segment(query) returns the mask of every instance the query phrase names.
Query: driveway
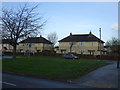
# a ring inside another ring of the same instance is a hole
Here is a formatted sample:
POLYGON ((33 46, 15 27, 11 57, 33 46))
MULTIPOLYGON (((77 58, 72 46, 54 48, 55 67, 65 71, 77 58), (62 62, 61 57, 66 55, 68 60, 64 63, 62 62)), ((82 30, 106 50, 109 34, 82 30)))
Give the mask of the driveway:
POLYGON ((119 75, 120 71, 120 69, 117 69, 117 62, 115 61, 111 61, 103 60, 103 61, 112 63, 112 64, 102 67, 96 70, 91 72, 84 76, 73 81, 72 83, 74 83, 86 85, 93 86, 101 88, 118 88, 119 84, 118 86, 119 82, 118 84, 118 79, 120 79, 120 78, 117 77, 120 77, 120 73, 119 75))

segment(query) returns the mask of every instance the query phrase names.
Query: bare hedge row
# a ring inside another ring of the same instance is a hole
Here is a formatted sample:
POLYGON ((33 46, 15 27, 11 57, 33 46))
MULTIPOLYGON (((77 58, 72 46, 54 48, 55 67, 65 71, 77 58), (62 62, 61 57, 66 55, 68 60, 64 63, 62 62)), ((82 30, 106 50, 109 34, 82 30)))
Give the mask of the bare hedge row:
MULTIPOLYGON (((41 52, 37 53, 33 53, 35 54, 31 53, 30 53, 30 56, 52 56, 59 57, 63 57, 63 54, 49 53, 44 53, 41 52)), ((120 59, 120 56, 110 55, 101 55, 101 59, 106 60, 116 60, 120 59)), ((94 59, 100 59, 100 57, 98 54, 97 56, 93 55, 81 54, 77 54, 77 56, 79 56, 81 58, 94 59)), ((16 54, 17 56, 21 56, 25 55, 25 56, 29 55, 29 54, 25 53, 27 54, 24 53, 18 52, 16 54)), ((12 52, 4 52, 5 55, 12 55, 12 52)))

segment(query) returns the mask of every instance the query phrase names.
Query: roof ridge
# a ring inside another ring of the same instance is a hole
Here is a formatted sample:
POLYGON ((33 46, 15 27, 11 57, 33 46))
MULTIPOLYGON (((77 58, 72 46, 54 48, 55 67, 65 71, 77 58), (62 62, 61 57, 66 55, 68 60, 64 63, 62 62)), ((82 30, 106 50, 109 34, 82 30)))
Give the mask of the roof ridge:
POLYGON ((43 37, 30 37, 28 38, 27 38, 19 42, 20 43, 30 42, 33 43, 46 43, 49 44, 47 43, 52 44, 52 42, 51 42, 45 38, 43 37))
MULTIPOLYGON (((99 43, 100 39, 98 37, 93 34, 72 34, 70 37, 70 35, 58 41, 61 42, 72 42, 70 41, 74 42, 85 41, 98 41, 99 43), (89 35, 92 35, 90 38, 89 35), (73 36, 73 37, 72 38, 72 36, 73 36)), ((105 42, 101 40, 103 43, 105 42)))
POLYGON ((72 34, 73 36, 76 35, 90 35, 88 34, 72 34))

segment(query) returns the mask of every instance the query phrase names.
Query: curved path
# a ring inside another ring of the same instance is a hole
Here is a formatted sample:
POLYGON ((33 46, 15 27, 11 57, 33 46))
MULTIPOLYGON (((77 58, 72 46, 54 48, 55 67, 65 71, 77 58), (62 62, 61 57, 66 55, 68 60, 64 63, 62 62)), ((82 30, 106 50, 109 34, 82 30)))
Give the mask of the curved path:
POLYGON ((120 81, 120 78, 117 77, 120 77, 120 69, 117 69, 117 62, 116 61, 112 61, 102 60, 103 61, 112 63, 112 64, 102 67, 96 70, 91 72, 84 76, 73 81, 73 83, 86 85, 93 86, 101 88, 118 88, 119 87, 120 88, 118 84, 120 84, 118 81, 120 81))

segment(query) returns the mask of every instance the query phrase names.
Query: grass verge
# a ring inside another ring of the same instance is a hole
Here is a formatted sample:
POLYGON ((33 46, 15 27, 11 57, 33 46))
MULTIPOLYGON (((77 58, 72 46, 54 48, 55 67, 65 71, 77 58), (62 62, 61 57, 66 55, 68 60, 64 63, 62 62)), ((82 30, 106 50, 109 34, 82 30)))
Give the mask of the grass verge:
POLYGON ((46 78, 60 80, 65 80, 74 79, 82 76, 98 68, 109 64, 109 63, 99 61, 95 60, 84 59, 72 60, 65 59, 61 57, 62 58, 58 57, 42 56, 37 56, 35 57, 27 58, 7 59, 2 59, 2 70, 5 71, 23 74, 28 75, 36 76, 46 78))

